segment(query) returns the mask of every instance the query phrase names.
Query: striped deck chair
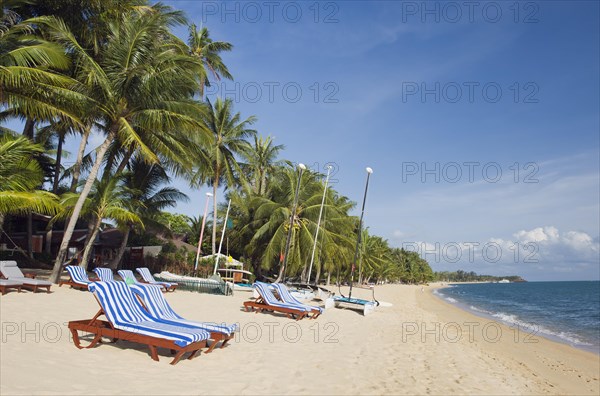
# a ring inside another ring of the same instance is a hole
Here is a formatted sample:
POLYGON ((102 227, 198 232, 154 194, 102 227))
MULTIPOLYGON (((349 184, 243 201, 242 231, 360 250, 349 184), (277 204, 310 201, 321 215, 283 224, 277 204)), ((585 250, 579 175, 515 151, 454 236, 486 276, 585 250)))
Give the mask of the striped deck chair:
POLYGON ((143 283, 146 283, 154 285, 158 285, 162 287, 166 291, 174 291, 178 286, 178 284, 174 282, 157 282, 152 275, 148 268, 142 267, 135 270, 141 275, 143 279, 143 283))
POLYGON ((100 281, 105 282, 110 282, 114 281, 113 272, 111 269, 107 268, 95 268, 94 271, 100 280, 100 281))
POLYGON ((93 282, 88 287, 95 297, 100 306, 100 310, 92 319, 69 322, 68 326, 71 332, 75 346, 80 349, 84 348, 80 343, 78 331, 90 333, 95 335, 88 348, 94 347, 104 336, 115 340, 125 340, 142 344, 148 345, 152 359, 158 361, 157 348, 166 348, 174 351, 175 355, 171 364, 175 364, 188 352, 192 352, 188 359, 192 359, 200 350, 206 346, 210 333, 203 329, 177 326, 160 321, 146 313, 128 286, 123 282, 93 282), (103 314, 109 321, 104 321, 97 319, 103 314))
POLYGON ((280 312, 291 318, 298 320, 302 319, 310 313, 311 309, 305 306, 303 307, 282 302, 275 297, 269 288, 268 284, 260 282, 256 282, 252 285, 259 294, 259 298, 254 301, 245 301, 243 304, 246 310, 256 310, 257 312, 270 311, 280 312))
POLYGON ((169 304, 161 292, 158 285, 139 284, 129 285, 134 294, 139 297, 144 306, 150 315, 165 322, 179 326, 195 328, 200 328, 210 332, 210 338, 213 342, 205 353, 210 353, 221 340, 221 348, 223 348, 229 340, 233 338, 235 333, 238 329, 238 325, 219 325, 214 323, 198 322, 187 320, 176 313, 169 304))
POLYGON ((118 271, 117 271, 119 276, 121 277, 124 282, 130 285, 136 284, 140 284, 131 270, 120 270, 118 271))
POLYGON ((84 290, 88 290, 88 285, 93 282, 89 279, 86 271, 83 267, 70 265, 64 267, 69 274, 70 278, 68 281, 62 281, 58 284, 60 288, 64 284, 68 285, 72 287, 84 290))
POLYGON ((271 285, 276 289, 282 301, 289 304, 303 307, 307 307, 311 309, 312 313, 313 313, 312 318, 315 318, 320 315, 323 311, 323 309, 319 307, 305 304, 295 298, 290 292, 286 285, 279 283, 272 283, 271 285))

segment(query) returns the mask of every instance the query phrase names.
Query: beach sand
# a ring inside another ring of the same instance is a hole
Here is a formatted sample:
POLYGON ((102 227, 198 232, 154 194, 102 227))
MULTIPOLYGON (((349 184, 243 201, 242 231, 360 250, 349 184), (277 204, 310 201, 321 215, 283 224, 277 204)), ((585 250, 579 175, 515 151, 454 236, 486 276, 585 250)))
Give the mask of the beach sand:
MULTIPOLYGON (((380 307, 372 315, 365 317, 355 311, 331 308, 316 320, 294 321, 278 315, 247 313, 240 308, 252 293, 238 292, 232 297, 218 296, 179 291, 166 295, 169 302, 178 313, 191 320, 239 323, 241 327, 240 337, 224 348, 171 366, 168 351, 159 351, 160 362, 152 361, 145 346, 123 342, 101 344, 95 348, 80 350, 73 346, 66 325, 68 321, 91 318, 99 308, 91 293, 53 286, 52 293, 13 292, 0 297, 1 342, 0 347, 0 391, 2 395, 27 394, 384 394, 599 394, 600 356, 538 337, 520 333, 491 321, 474 316, 444 302, 431 294, 432 287, 393 285, 377 287, 377 298, 392 303, 393 307, 380 307)), ((360 298, 364 290, 353 294, 360 298)))

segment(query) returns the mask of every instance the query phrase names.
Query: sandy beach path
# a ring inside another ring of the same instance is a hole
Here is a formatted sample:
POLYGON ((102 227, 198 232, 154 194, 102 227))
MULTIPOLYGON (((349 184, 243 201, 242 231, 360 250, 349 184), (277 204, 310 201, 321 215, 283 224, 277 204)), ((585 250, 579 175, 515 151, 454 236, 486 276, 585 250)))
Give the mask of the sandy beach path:
POLYGON ((246 313, 240 307, 249 294, 241 292, 232 297, 216 296, 180 291, 166 295, 176 312, 189 319, 241 324, 241 331, 236 340, 227 347, 171 367, 167 351, 160 352, 160 362, 151 361, 146 347, 125 342, 101 345, 93 349, 79 350, 72 345, 66 325, 67 321, 91 318, 99 309, 91 293, 54 287, 52 294, 12 293, 0 297, 0 391, 1 395, 32 394, 381 394, 599 394, 600 356, 535 337, 536 342, 524 342, 526 334, 516 335, 511 329, 469 314, 441 301, 430 293, 431 288, 389 285, 377 288, 377 298, 392 303, 393 307, 382 307, 367 318, 352 310, 330 309, 316 320, 293 321, 278 315, 246 313))

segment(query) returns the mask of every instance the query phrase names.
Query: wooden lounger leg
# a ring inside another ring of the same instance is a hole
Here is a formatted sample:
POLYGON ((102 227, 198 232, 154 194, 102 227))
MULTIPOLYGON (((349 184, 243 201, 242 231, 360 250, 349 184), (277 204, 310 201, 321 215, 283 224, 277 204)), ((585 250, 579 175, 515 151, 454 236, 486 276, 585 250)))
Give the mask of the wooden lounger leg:
POLYGON ((150 350, 151 358, 156 361, 160 361, 159 360, 156 347, 152 345, 148 345, 148 346, 150 350))
POLYGON ((207 353, 211 353, 216 346, 219 342, 220 341, 213 340, 211 343, 211 344, 207 350, 205 351, 206 355, 207 353))
POLYGON ((171 362, 170 364, 173 365, 177 364, 184 354, 185 352, 185 350, 181 350, 176 354, 174 358, 171 362))
POLYGON ((73 338, 74 345, 79 349, 88 349, 93 347, 97 344, 98 344, 101 338, 101 334, 96 334, 96 335, 89 345, 85 347, 81 346, 79 335, 75 329, 71 329, 71 333, 73 338))
POLYGON ((187 359, 190 360, 194 358, 197 354, 201 353, 200 349, 193 351, 187 359))

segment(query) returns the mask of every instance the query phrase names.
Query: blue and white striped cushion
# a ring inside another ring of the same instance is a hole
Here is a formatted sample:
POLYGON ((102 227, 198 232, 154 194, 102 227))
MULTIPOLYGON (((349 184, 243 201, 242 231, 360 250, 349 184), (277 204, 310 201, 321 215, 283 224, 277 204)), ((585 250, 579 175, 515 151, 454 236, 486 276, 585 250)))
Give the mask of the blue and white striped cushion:
POLYGON ((70 265, 65 267, 65 268, 68 272, 73 282, 84 285, 87 285, 91 283, 84 268, 77 266, 70 265))
POLYGON ((132 284, 136 284, 139 283, 131 270, 119 270, 118 272, 119 276, 123 279, 124 282, 127 282, 129 279, 132 284))
POLYGON ((129 285, 131 290, 142 299, 150 315, 161 320, 178 325, 196 328, 201 328, 209 331, 222 333, 230 335, 239 329, 236 324, 230 325, 220 325, 213 323, 200 322, 190 321, 185 319, 176 313, 168 303, 157 285, 152 285, 136 284, 134 285, 129 285))
POLYGON ((106 282, 114 281, 113 274, 112 270, 108 268, 95 268, 94 271, 98 277, 101 281, 106 282))
POLYGON ((289 291, 287 287, 283 284, 279 283, 273 283, 272 285, 276 288, 280 296, 284 302, 295 305, 307 307, 311 308, 313 310, 317 310, 321 313, 323 312, 322 308, 305 304, 296 299, 289 291))
POLYGON ((255 287, 264 300, 268 305, 284 308, 286 308, 308 312, 312 309, 306 306, 301 306, 287 303, 279 301, 273 294, 269 288, 268 284, 261 282, 255 282, 253 287, 255 287))
POLYGON ((175 341, 176 345, 183 347, 198 341, 206 340, 210 337, 210 333, 201 329, 178 326, 162 321, 157 320, 149 315, 144 311, 127 285, 123 282, 94 282, 89 285, 89 290, 95 294, 107 318, 116 329, 175 341))
POLYGON ((178 285, 175 283, 161 282, 157 282, 154 278, 150 272, 148 268, 144 267, 140 268, 135 269, 142 277, 147 283, 152 284, 164 285, 166 288, 170 288, 173 285, 178 285))

